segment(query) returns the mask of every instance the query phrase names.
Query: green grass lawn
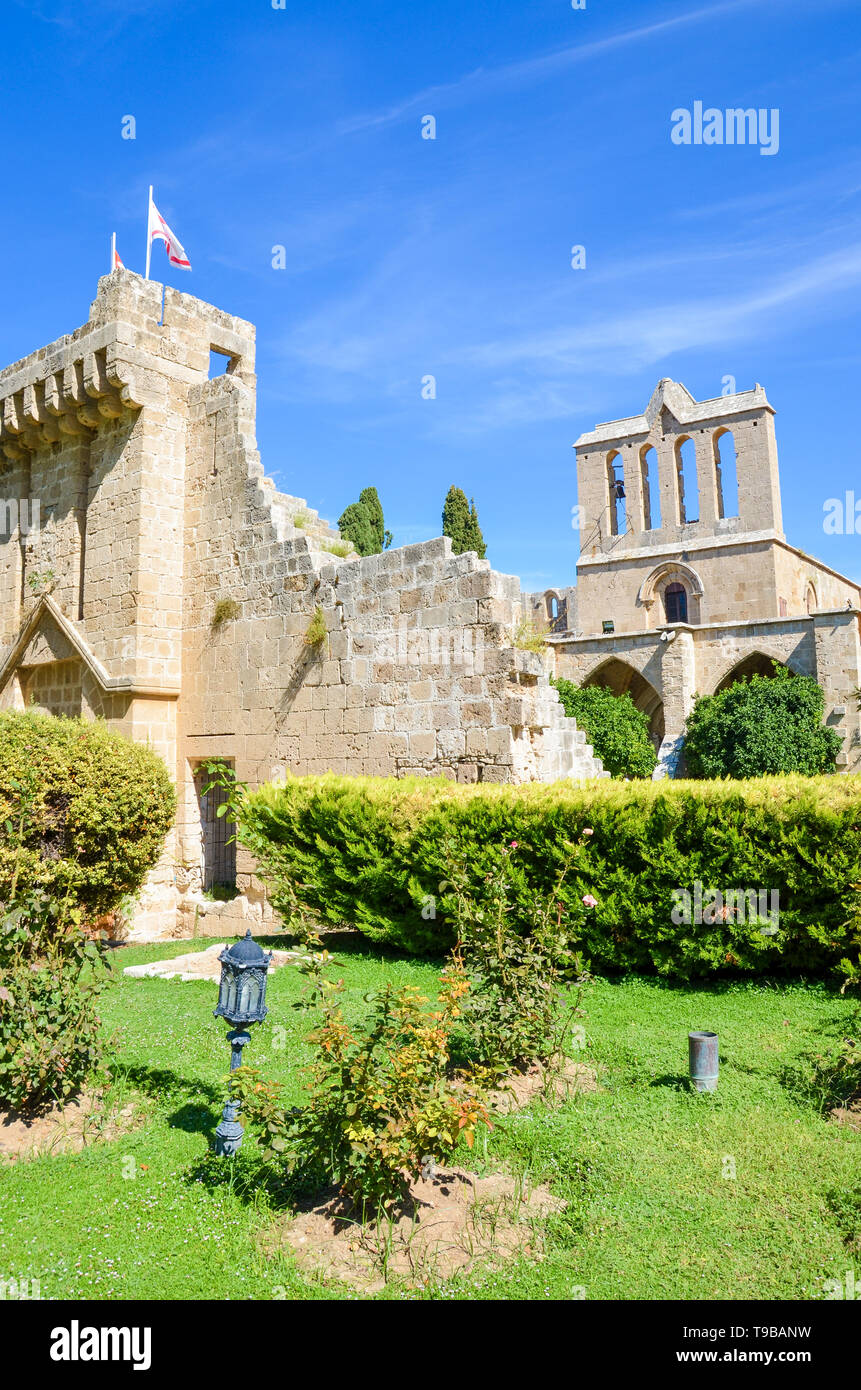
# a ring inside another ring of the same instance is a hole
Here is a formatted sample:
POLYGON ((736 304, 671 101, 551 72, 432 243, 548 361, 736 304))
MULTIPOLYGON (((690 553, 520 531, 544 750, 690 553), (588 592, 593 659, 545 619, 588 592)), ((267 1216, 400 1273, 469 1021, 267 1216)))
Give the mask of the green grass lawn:
MULTIPOLYGON (((493 1133, 463 1165, 511 1169, 548 1183, 569 1205, 546 1223, 546 1258, 416 1291, 393 1286, 378 1297, 569 1299, 582 1287, 587 1299, 818 1299, 825 1281, 853 1269, 861 1281, 861 1134, 827 1120, 825 1096, 809 1086, 804 1058, 857 1029, 857 1012, 850 1002, 820 984, 727 983, 681 987, 633 977, 619 982, 597 981, 586 994, 587 1058, 600 1069, 601 1089, 550 1111, 541 1103, 498 1121, 493 1133), (716 1095, 694 1095, 686 1085, 687 1031, 710 1028, 721 1034, 721 1080, 716 1095)), ((254 1143, 248 1138, 235 1168, 205 1164, 229 1059, 225 1025, 211 1017, 217 994, 214 983, 124 979, 119 972, 101 1007, 107 1030, 117 1035, 116 1100, 136 1099, 144 1117, 137 1128, 114 1142, 97 1142, 80 1154, 47 1157, 0 1168, 0 1278, 39 1278, 43 1298, 218 1299, 357 1298, 353 1290, 300 1277, 286 1256, 267 1262, 253 1244, 276 1199, 258 1182, 254 1143)), ((255 1031, 245 1059, 300 1095, 307 1017, 292 1009, 302 982, 290 966, 269 978, 269 1020, 255 1031)), ((336 937, 333 951, 347 983, 346 1008, 362 1011, 364 993, 390 978, 435 989, 435 966, 383 954, 358 938, 336 937)), ((190 950, 188 942, 119 949, 115 968, 190 950)))

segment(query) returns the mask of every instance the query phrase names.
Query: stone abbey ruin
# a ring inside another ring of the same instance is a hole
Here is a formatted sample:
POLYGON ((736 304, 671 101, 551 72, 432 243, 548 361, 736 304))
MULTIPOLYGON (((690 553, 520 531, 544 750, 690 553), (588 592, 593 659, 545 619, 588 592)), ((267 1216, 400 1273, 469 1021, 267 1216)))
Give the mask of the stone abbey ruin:
POLYGON ((773 413, 762 389, 698 403, 677 383, 662 380, 643 415, 601 426, 577 440, 578 494, 584 517, 577 586, 524 596, 516 578, 499 574, 472 552, 454 556, 445 537, 361 558, 301 499, 280 493, 264 473, 255 441, 254 326, 122 268, 103 278, 85 325, 0 372, 0 520, 6 498, 7 527, 0 531, 0 706, 97 717, 158 749, 175 775, 180 800, 176 826, 138 904, 131 931, 137 939, 185 935, 202 912, 204 933, 225 931, 239 916, 258 920, 269 911, 248 857, 227 842, 225 823, 214 815, 218 793, 203 794, 202 763, 219 757, 251 785, 297 773, 449 776, 463 782, 522 782, 607 776, 550 683, 551 674, 628 691, 648 716, 660 758, 656 775, 673 774, 692 699, 775 660, 821 681, 829 720, 844 736, 841 770, 859 768, 859 718, 853 693, 861 682, 858 586, 791 546, 783 537, 773 413), (532 614, 551 626, 545 657, 517 646, 517 626, 532 614), (738 474, 738 515, 726 514, 722 439, 734 436, 738 474), (235 879, 241 893, 232 903, 205 903, 201 891, 235 879), (682 458, 685 445, 694 450, 698 516, 692 515, 682 458), (211 351, 228 359, 225 374, 209 379, 211 351))

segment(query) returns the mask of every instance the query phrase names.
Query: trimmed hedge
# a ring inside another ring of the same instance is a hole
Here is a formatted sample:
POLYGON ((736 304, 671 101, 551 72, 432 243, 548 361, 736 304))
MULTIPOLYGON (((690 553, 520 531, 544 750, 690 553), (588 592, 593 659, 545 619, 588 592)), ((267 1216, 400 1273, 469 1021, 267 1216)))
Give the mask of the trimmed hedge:
POLYGON ((588 893, 598 900, 575 942, 596 970, 652 972, 686 979, 720 970, 821 972, 836 967, 857 940, 858 898, 853 885, 861 882, 861 795, 854 777, 756 779, 750 782, 669 782, 460 786, 444 780, 327 777, 290 779, 286 786, 265 786, 246 800, 240 815, 240 839, 255 855, 278 908, 288 921, 297 904, 319 914, 324 921, 352 923, 371 939, 417 954, 442 952, 452 944, 444 880, 451 851, 471 866, 478 885, 498 862, 503 845, 516 841, 521 901, 551 887, 566 843, 590 827, 593 833, 582 871, 571 875, 563 890, 570 909, 588 893), (779 890, 779 930, 771 936, 758 923, 734 919, 676 925, 674 889, 693 891, 698 880, 706 890, 779 890))
POLYGON ((164 761, 149 748, 133 742, 98 721, 55 717, 34 711, 0 713, 0 902, 8 902, 18 864, 17 895, 39 885, 69 900, 91 919, 115 909, 125 895, 135 892, 158 859, 175 813, 176 795, 164 761))

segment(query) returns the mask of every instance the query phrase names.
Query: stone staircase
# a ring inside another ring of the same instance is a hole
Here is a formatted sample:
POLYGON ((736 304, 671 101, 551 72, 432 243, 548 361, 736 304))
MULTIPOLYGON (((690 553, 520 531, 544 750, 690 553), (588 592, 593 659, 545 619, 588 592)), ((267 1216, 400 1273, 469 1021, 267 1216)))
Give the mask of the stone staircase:
POLYGON ((551 685, 539 654, 508 647, 502 654, 508 663, 510 688, 504 715, 515 731, 515 767, 522 780, 551 781, 564 778, 581 780, 610 777, 574 719, 566 715, 557 690, 551 685))
POLYGON ((279 541, 295 541, 303 537, 307 540, 310 551, 329 557, 342 558, 355 557, 356 553, 351 544, 342 537, 340 532, 327 521, 303 499, 279 492, 272 479, 264 476, 257 483, 263 494, 259 501, 269 510, 279 541), (346 553, 341 553, 346 545, 346 553))

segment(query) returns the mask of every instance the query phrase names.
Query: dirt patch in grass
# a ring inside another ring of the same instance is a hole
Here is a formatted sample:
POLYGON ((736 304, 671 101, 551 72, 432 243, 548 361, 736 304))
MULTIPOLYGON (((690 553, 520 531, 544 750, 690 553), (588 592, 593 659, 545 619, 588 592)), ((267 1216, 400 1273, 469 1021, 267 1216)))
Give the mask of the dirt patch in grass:
POLYGON ((591 1066, 561 1057, 549 1067, 535 1061, 525 1071, 511 1073, 499 1088, 490 1092, 488 1097, 490 1108, 498 1114, 505 1114, 522 1108, 539 1096, 546 1096, 550 1099, 564 1101, 575 1095, 595 1092, 598 1088, 596 1071, 591 1066))
POLYGON ((833 1120, 839 1124, 844 1124, 855 1130, 861 1131, 861 1093, 844 1105, 835 1107, 830 1112, 833 1120))
POLYGON ((336 1279, 369 1293, 382 1290, 392 1278, 419 1285, 470 1271, 475 1265, 500 1263, 518 1254, 541 1260, 544 1246, 537 1223, 549 1214, 563 1210, 566 1203, 552 1195, 546 1185, 528 1189, 520 1180, 500 1172, 483 1178, 457 1167, 414 1181, 402 1206, 381 1222, 360 1224, 355 1210, 332 1188, 267 1229, 260 1241, 266 1255, 290 1251, 304 1271, 336 1279))
POLYGON ((61 1105, 57 1105, 33 1115, 13 1110, 0 1110, 0 1162, 34 1158, 42 1154, 77 1152, 98 1140, 105 1141, 115 1139, 135 1126, 135 1105, 129 1104, 118 1110, 107 1107, 102 1093, 86 1093, 61 1105))
MULTIPOLYGON (((566 1207, 546 1186, 532 1186, 501 1172, 484 1177, 453 1167, 411 1183, 404 1203, 386 1220, 361 1224, 355 1209, 333 1187, 300 1205, 298 1212, 282 1218, 264 1232, 260 1244, 267 1255, 290 1250, 304 1271, 341 1281, 366 1292, 378 1292, 393 1278, 418 1286, 468 1271, 478 1264, 498 1264, 518 1255, 542 1259, 543 1243, 538 1223, 548 1215, 566 1207)), ((500 1087, 488 1094, 489 1108, 499 1115, 519 1110, 541 1095, 554 1102, 599 1089, 594 1068, 562 1057, 549 1068, 537 1062, 522 1071, 511 1073, 500 1087)))

